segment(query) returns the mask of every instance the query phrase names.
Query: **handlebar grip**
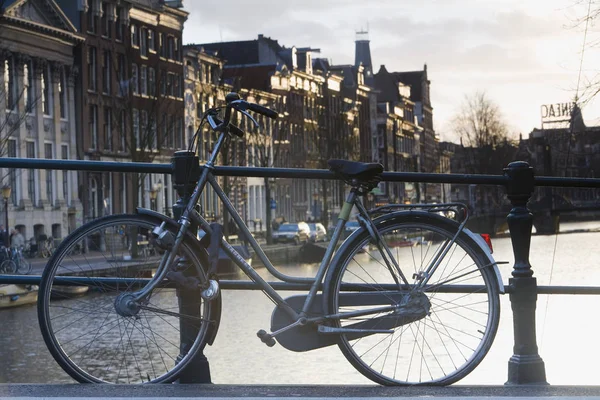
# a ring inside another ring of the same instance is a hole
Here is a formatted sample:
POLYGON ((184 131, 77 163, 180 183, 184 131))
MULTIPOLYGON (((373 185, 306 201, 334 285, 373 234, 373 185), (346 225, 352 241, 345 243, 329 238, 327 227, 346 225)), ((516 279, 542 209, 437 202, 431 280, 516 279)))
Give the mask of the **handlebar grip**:
POLYGON ((241 138, 244 136, 244 131, 235 125, 231 123, 229 125, 229 131, 235 135, 241 138))
POLYGON ((255 112, 263 115, 268 117, 272 119, 276 119, 278 118, 278 114, 277 112, 265 107, 252 103, 248 103, 248 109, 255 112))

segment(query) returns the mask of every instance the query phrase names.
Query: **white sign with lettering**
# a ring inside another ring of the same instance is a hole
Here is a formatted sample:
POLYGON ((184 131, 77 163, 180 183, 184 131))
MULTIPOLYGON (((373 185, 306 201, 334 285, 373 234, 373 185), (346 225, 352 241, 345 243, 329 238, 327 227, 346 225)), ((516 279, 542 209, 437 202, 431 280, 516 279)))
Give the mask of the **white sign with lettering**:
POLYGON ((541 105, 541 111, 542 123, 549 122, 555 122, 566 121, 570 120, 572 111, 575 103, 571 102, 567 103, 557 103, 545 105, 541 105))

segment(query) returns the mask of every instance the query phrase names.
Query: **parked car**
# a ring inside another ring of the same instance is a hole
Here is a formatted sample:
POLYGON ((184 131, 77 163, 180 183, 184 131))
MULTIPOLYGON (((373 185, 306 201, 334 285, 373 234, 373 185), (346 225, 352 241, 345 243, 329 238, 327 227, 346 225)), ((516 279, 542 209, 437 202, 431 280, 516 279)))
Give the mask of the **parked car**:
POLYGON ((345 225, 343 238, 344 237, 345 238, 349 236, 355 231, 360 228, 360 225, 358 221, 347 221, 345 225))
POLYGON ((325 227, 320 223, 308 223, 309 229, 310 229, 309 238, 311 242, 315 242, 326 241, 327 237, 327 233, 325 227))
POLYGON ((284 223, 280 225, 279 229, 272 234, 273 240, 276 243, 292 243, 297 244, 304 243, 308 242, 310 235, 310 229, 307 223, 303 222, 299 222, 297 223, 284 223))

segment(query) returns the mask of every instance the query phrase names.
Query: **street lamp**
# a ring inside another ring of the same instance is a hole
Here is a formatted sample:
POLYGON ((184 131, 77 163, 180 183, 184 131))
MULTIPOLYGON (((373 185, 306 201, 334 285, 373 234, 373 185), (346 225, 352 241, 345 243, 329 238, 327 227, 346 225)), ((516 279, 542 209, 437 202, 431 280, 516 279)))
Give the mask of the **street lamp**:
POLYGON ((158 192, 157 185, 154 185, 151 190, 149 190, 150 199, 151 203, 150 205, 152 210, 154 210, 156 209, 156 205, 155 203, 157 198, 158 192))
POLYGON ((317 191, 316 190, 313 194, 313 218, 316 222, 317 212, 317 202, 319 195, 317 191))
POLYGON ((10 198, 11 194, 11 188, 9 185, 5 184, 2 188, 2 195, 4 199, 5 217, 6 226, 5 227, 5 245, 6 247, 10 247, 9 238, 9 233, 8 212, 8 199, 10 198))

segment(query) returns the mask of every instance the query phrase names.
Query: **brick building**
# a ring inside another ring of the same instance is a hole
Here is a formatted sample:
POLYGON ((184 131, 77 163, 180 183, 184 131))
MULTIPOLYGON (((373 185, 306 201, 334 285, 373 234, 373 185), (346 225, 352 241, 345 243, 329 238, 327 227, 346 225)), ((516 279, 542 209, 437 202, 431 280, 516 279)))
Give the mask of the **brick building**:
MULTIPOLYGON (((81 73, 76 90, 78 110, 78 158, 87 160, 165 162, 175 150, 187 147, 184 126, 182 30, 188 13, 178 8, 171 7, 159 0, 58 0, 59 4, 81 34, 85 35, 85 42, 76 49, 75 59, 81 73)), ((81 172, 80 198, 83 203, 85 217, 92 218, 107 214, 131 211, 137 206, 150 207, 150 190, 159 190, 155 207, 167 213, 174 200, 174 194, 170 187, 170 175, 154 176, 136 174, 81 172)))

